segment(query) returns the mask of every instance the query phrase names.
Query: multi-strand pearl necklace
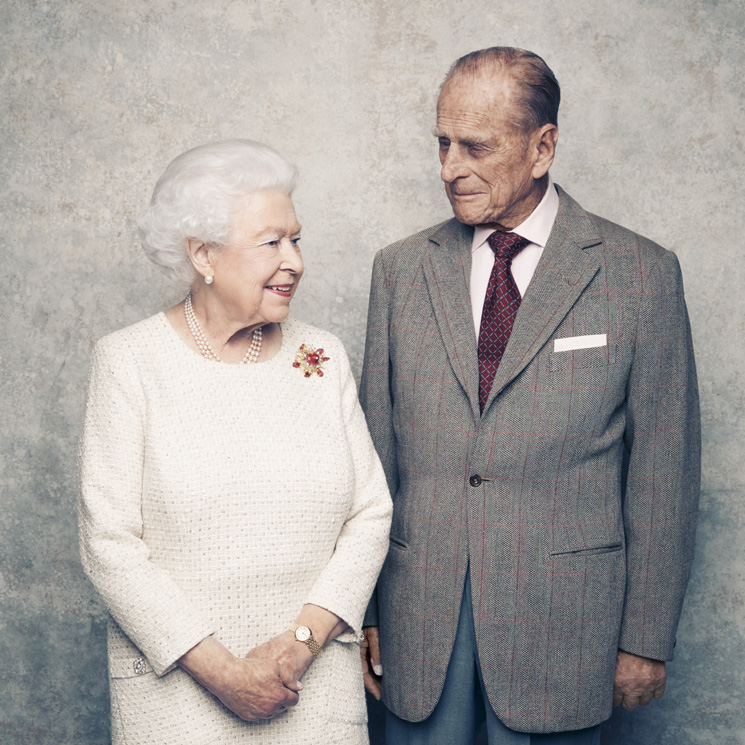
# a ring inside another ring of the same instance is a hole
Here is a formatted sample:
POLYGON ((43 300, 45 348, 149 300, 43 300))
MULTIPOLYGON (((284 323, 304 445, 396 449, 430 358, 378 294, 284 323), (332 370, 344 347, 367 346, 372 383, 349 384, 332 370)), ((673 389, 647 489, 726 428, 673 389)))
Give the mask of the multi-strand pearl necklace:
MULTIPOLYGON (((218 362, 222 362, 221 358, 216 354, 207 340, 195 315, 192 306, 191 291, 185 299, 184 306, 186 321, 192 336, 202 354, 206 359, 218 362)), ((262 329, 259 327, 252 332, 252 341, 240 364, 257 363, 262 344, 262 329)))

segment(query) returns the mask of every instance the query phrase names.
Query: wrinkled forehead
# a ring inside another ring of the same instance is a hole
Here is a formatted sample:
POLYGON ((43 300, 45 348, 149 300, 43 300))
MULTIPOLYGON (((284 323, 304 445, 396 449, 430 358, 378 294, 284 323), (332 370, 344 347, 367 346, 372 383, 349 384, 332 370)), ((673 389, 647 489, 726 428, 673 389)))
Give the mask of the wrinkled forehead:
POLYGON ((503 72, 499 74, 456 72, 445 82, 440 93, 437 104, 437 127, 447 127, 456 123, 471 128, 478 129, 490 127, 500 127, 510 121, 515 99, 514 92, 515 84, 511 76, 503 72))

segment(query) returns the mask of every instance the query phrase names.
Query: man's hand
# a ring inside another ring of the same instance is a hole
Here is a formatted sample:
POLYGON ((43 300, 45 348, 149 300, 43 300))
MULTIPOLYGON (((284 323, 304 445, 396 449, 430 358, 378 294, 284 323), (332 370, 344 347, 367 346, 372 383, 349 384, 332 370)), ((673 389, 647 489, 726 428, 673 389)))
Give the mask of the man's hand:
POLYGON ((382 692, 381 685, 383 672, 381 663, 379 637, 379 632, 378 627, 371 626, 363 628, 364 638, 360 649, 364 684, 366 688, 377 700, 381 699, 382 692))
POLYGON ((638 706, 647 704, 654 698, 660 698, 664 694, 666 685, 666 671, 664 662, 633 655, 619 649, 615 674, 613 701, 614 706, 622 705, 626 710, 633 710, 638 706))
POLYGON ((306 644, 301 642, 297 641, 293 633, 289 631, 285 631, 262 644, 250 650, 246 657, 248 659, 268 659, 276 661, 282 670, 293 680, 299 682, 315 658, 306 644))

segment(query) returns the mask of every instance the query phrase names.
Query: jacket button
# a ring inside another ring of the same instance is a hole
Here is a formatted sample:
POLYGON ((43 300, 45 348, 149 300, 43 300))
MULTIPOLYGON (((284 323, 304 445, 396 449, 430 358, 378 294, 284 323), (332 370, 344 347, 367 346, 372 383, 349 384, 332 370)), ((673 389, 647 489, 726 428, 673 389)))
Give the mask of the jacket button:
POLYGON ((475 474, 477 475, 472 475, 469 480, 469 482, 472 487, 476 487, 480 486, 482 482, 482 478, 479 475, 475 474))

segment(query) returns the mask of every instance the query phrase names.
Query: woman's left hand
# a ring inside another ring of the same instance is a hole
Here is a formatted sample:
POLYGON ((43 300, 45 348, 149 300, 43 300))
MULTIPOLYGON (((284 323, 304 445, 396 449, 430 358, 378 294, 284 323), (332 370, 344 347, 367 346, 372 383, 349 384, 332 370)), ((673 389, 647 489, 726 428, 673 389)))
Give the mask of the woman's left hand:
POLYGON ((305 643, 297 641, 294 634, 290 631, 285 631, 249 651, 246 658, 269 658, 274 660, 294 678, 299 681, 315 659, 312 653, 305 643))
MULTIPOLYGON (((279 634, 249 651, 246 658, 272 658, 288 673, 299 681, 308 669, 315 658, 306 644, 297 640, 293 632, 288 630, 279 634)), ((348 628, 346 622, 328 610, 312 604, 305 604, 295 620, 296 624, 307 626, 311 629, 314 638, 321 648, 348 628)))

